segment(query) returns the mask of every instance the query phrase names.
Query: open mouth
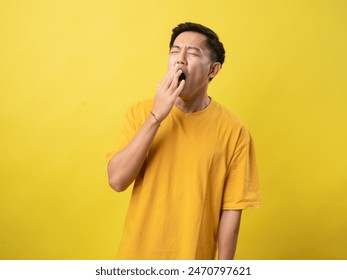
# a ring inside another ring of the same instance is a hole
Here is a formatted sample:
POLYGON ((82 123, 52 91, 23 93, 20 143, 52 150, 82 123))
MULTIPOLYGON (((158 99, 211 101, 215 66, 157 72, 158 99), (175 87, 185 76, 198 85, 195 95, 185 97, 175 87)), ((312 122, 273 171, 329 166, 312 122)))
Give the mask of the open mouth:
POLYGON ((182 72, 182 73, 179 77, 178 81, 181 82, 181 81, 186 79, 186 75, 182 72))

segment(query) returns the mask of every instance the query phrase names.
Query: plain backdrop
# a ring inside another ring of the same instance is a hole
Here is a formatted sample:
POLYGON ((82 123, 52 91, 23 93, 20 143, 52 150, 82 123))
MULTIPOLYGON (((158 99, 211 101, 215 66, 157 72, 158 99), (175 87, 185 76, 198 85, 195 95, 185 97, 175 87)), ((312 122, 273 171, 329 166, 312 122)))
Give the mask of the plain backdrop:
POLYGON ((158 82, 165 76, 171 31, 178 23, 189 21, 201 23, 215 30, 226 47, 226 61, 221 72, 210 84, 209 95, 239 116, 247 125, 255 141, 263 201, 262 209, 244 211, 236 259, 347 259, 347 150, 347 82, 347 2, 342 0, 301 0, 185 1, 55 0, 0 1, 0 259, 114 259, 120 239, 131 190, 118 194, 107 185, 106 156, 117 143, 125 112, 132 103, 154 96, 158 82))

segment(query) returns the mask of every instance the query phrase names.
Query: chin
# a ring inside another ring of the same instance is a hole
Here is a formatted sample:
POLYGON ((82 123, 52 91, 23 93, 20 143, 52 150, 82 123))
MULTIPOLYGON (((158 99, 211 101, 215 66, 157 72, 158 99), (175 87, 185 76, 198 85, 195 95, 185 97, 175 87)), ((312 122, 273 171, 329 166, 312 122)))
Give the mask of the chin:
POLYGON ((187 86, 188 85, 185 85, 179 96, 186 96, 190 94, 190 92, 187 86))
POLYGON ((189 94, 183 90, 179 95, 180 98, 184 99, 190 96, 189 95, 189 94))
POLYGON ((191 100, 191 96, 189 94, 185 93, 182 93, 178 96, 182 101, 187 102, 191 100))

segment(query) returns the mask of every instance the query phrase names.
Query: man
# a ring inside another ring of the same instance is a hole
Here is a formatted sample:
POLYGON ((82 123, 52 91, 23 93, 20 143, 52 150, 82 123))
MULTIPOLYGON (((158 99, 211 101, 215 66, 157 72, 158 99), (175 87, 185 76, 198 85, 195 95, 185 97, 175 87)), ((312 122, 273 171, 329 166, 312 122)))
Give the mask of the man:
POLYGON ((242 209, 259 207, 261 202, 259 190, 254 150, 252 139, 246 127, 231 113, 208 96, 207 91, 209 83, 219 72, 224 61, 225 51, 218 37, 212 30, 199 24, 191 23, 183 23, 173 29, 168 60, 168 73, 159 85, 154 99, 134 104, 127 114, 121 140, 117 149, 110 157, 108 168, 110 186, 117 191, 123 191, 135 180, 130 204, 126 220, 125 229, 118 256, 119 259, 215 259, 217 249, 219 259, 233 259, 236 248, 242 209))

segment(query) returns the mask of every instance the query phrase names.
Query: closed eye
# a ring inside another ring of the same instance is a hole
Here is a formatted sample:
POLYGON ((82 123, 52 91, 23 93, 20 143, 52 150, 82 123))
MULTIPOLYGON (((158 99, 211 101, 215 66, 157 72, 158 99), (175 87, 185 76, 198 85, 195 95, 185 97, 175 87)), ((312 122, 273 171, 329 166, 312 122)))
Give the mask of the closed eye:
POLYGON ((177 46, 173 46, 170 51, 171 54, 177 54, 181 51, 180 50, 177 46))
POLYGON ((196 52, 189 52, 188 51, 189 55, 196 56, 198 56, 200 54, 196 52))
POLYGON ((188 52, 190 55, 197 56, 201 55, 202 52, 201 49, 193 46, 189 46, 191 47, 188 47, 188 52))

